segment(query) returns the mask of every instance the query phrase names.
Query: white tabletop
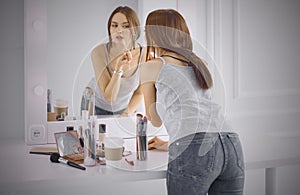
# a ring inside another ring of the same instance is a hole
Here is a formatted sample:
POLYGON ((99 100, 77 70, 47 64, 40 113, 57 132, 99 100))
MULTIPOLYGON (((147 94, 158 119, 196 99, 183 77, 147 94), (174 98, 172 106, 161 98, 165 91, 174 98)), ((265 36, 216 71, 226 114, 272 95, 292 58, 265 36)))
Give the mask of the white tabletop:
MULTIPOLYGON (((115 162, 107 161, 107 165, 99 165, 92 167, 87 167, 85 171, 71 167, 61 163, 54 163, 50 162, 50 156, 46 155, 28 154, 32 146, 27 146, 23 140, 5 140, 7 141, 2 141, 0 149, 1 158, 0 179, 0 192, 11 192, 11 190, 28 194, 41 191, 44 193, 53 190, 53 186, 57 189, 64 189, 63 192, 68 191, 68 192, 76 186, 77 186, 84 190, 84 186, 88 187, 90 192, 95 192, 99 191, 99 183, 103 186, 108 185, 112 185, 112 180, 114 183, 123 182, 141 181, 144 180, 161 179, 165 178, 165 174, 167 158, 167 152, 151 151, 148 152, 148 161, 140 161, 136 160, 134 150, 132 155, 125 157, 129 160, 134 160, 134 166, 127 165, 124 159, 115 162)), ((126 144, 134 140, 125 140, 125 148, 129 148, 126 144)))
MULTIPOLYGON (((108 162, 106 166, 100 165, 93 167, 89 167, 84 171, 59 163, 54 163, 50 162, 49 155, 44 155, 28 154, 32 146, 27 146, 23 140, 2 140, 0 144, 1 163, 0 172, 0 192, 10 189, 22 191, 26 190, 33 191, 52 189, 54 187, 60 189, 69 189, 75 186, 85 186, 92 190, 96 191, 100 184, 98 183, 111 185, 111 182, 124 182, 161 179, 165 178, 168 152, 148 151, 148 161, 137 161, 135 155, 127 156, 128 160, 134 160, 135 165, 133 167, 126 164, 124 160, 112 163, 108 162)), ((258 134, 249 133, 240 133, 241 140, 243 145, 247 169, 259 169, 282 166, 300 163, 299 135, 271 133, 266 132, 258 134)), ((134 152, 134 139, 125 140, 125 148, 134 152)))

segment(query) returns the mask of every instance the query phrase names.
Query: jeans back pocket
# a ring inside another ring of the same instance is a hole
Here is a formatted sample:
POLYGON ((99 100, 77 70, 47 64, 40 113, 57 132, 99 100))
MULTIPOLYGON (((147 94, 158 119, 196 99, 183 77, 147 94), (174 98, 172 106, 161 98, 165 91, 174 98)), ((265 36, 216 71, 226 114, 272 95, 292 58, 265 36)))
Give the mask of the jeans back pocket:
POLYGON ((232 144, 235 151, 236 156, 238 165, 243 171, 244 169, 244 159, 242 146, 239 138, 238 134, 234 133, 231 133, 227 135, 231 143, 232 144))

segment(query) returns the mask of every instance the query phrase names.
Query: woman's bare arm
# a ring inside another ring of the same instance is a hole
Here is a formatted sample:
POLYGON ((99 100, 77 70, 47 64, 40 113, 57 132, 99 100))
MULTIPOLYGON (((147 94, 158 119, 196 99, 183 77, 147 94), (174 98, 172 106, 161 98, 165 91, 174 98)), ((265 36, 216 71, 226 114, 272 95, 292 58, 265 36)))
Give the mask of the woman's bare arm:
POLYGON ((136 110, 142 101, 143 99, 143 95, 142 90, 140 85, 135 92, 133 94, 127 108, 120 116, 127 116, 133 114, 136 110))
MULTIPOLYGON (((105 99, 109 102, 114 102, 120 89, 121 75, 115 74, 110 75, 107 69, 107 64, 104 45, 101 45, 97 47, 92 51, 92 61, 95 73, 97 83, 105 99)), ((131 59, 128 58, 129 54, 125 54, 125 57, 123 56, 113 59, 111 63, 119 63, 117 71, 121 70, 122 66, 123 66, 131 60, 131 59)))
POLYGON ((156 92, 155 83, 160 70, 162 65, 161 61, 155 60, 147 62, 141 65, 141 83, 142 91, 144 95, 144 100, 146 112, 146 114, 149 119, 154 126, 158 127, 162 125, 162 121, 157 112, 156 107, 156 92))

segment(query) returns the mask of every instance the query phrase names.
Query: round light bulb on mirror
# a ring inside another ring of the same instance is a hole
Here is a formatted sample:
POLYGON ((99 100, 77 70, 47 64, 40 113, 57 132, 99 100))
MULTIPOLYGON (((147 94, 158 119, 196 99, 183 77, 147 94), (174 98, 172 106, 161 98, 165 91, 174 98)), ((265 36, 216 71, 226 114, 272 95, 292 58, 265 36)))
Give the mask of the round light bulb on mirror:
POLYGON ((45 91, 44 87, 40 85, 38 85, 34 87, 34 94, 38 96, 43 96, 43 95, 45 91))

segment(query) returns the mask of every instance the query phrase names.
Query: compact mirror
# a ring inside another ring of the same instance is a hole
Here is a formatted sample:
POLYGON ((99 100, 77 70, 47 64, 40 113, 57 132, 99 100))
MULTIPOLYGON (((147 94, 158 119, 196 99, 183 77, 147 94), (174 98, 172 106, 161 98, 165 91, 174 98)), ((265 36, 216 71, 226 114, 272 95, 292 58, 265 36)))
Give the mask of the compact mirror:
POLYGON ((83 149, 78 138, 78 136, 77 131, 65 131, 67 132, 63 132, 55 133, 55 137, 58 153, 59 151, 60 156, 72 158, 76 158, 77 160, 82 158, 83 160, 83 149))

